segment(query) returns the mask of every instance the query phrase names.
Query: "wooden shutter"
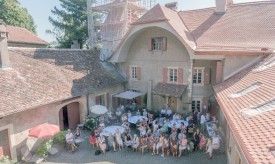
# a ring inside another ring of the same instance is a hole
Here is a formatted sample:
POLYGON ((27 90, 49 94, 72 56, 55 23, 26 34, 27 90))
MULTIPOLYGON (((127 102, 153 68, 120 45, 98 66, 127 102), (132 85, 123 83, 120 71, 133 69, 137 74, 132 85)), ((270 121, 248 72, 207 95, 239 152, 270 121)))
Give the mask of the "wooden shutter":
POLYGON ((129 79, 130 79, 130 67, 128 65, 125 69, 126 78, 129 79))
POLYGON ((137 79, 140 80, 141 80, 141 67, 136 67, 137 79))
POLYGON ((163 45, 162 50, 165 51, 167 50, 167 38, 165 37, 163 37, 163 43, 162 47, 163 45))
POLYGON ((163 75, 162 73, 163 78, 163 82, 165 82, 166 83, 168 79, 168 68, 163 68, 163 75))
POLYGON ((178 70, 178 83, 182 84, 183 82, 183 70, 184 69, 180 68, 178 70))
POLYGON ((148 42, 148 46, 147 44, 149 51, 152 51, 152 38, 149 38, 148 42))
POLYGON ((210 68, 204 68, 204 83, 205 85, 209 85, 210 83, 211 76, 210 75, 210 68))

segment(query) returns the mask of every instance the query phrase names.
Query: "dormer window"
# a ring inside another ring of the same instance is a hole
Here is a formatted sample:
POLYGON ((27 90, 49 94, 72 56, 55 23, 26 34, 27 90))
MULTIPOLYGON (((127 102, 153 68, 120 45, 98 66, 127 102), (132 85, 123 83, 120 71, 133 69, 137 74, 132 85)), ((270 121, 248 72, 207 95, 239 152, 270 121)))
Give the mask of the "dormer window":
POLYGON ((151 51, 166 51, 167 47, 167 38, 165 37, 152 37, 154 38, 150 38, 148 45, 148 49, 151 51))
POLYGON ((233 93, 227 96, 230 98, 235 98, 240 97, 251 92, 255 90, 261 86, 261 83, 257 82, 258 83, 255 83, 239 91, 235 93, 233 93))

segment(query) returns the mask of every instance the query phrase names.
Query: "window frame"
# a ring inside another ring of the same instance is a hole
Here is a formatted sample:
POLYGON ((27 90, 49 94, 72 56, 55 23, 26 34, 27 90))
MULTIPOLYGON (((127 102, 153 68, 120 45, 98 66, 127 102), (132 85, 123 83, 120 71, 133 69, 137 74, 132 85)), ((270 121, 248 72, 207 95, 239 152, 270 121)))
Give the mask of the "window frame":
POLYGON ((199 109, 198 110, 199 112, 202 111, 202 99, 200 98, 192 98, 191 103, 191 109, 192 111, 197 109, 198 105, 198 101, 199 103, 199 109), (193 109, 193 100, 195 102, 194 107, 193 109))
POLYGON ((166 80, 170 83, 178 83, 178 74, 179 70, 178 72, 178 67, 168 67, 168 71, 167 75, 168 73, 167 77, 168 75, 168 80, 166 80), (173 70, 173 74, 172 77, 173 75, 172 79, 173 79, 171 82, 171 76, 170 72, 171 74, 170 70, 173 70), (176 73, 175 75, 175 71, 176 69, 176 73), (176 77, 176 81, 175 79, 176 77))
POLYGON ((134 65, 131 65, 130 68, 130 79, 138 80, 136 79, 138 79, 137 74, 137 70, 138 66, 134 65), (135 70, 134 72, 132 71, 135 70))
POLYGON ((205 67, 193 67, 192 78, 192 83, 195 85, 204 85, 204 71, 205 67), (199 69, 201 72, 201 80, 200 78, 201 82, 199 84, 198 80, 199 82, 199 74, 198 76, 199 73, 199 69), (194 75, 196 75, 195 83, 194 81, 194 75))
POLYGON ((163 47, 164 41, 163 43, 164 37, 152 37, 151 40, 151 46, 153 51, 163 51, 163 47), (160 40, 156 43, 153 41, 156 40, 158 39, 160 40), (157 46, 154 45, 158 44, 157 45, 157 46))

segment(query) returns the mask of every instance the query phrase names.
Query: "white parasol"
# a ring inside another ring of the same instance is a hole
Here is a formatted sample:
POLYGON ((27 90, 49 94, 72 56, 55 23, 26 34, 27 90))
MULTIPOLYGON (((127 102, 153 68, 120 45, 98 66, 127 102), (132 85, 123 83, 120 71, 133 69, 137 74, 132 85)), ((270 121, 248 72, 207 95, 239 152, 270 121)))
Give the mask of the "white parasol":
POLYGON ((101 105, 96 105, 92 106, 90 111, 95 114, 99 114, 98 115, 106 113, 108 111, 106 107, 101 105))

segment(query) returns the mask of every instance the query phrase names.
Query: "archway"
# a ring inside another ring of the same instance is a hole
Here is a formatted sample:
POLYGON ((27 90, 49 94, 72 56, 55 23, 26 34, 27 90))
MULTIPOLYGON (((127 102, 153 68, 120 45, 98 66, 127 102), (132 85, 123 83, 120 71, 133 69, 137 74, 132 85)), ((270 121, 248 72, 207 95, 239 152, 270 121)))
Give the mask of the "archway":
POLYGON ((65 130, 69 128, 71 129, 75 129, 80 122, 80 117, 79 104, 78 102, 74 102, 69 104, 68 104, 60 109, 59 114, 59 122, 60 128, 61 130, 65 130))

